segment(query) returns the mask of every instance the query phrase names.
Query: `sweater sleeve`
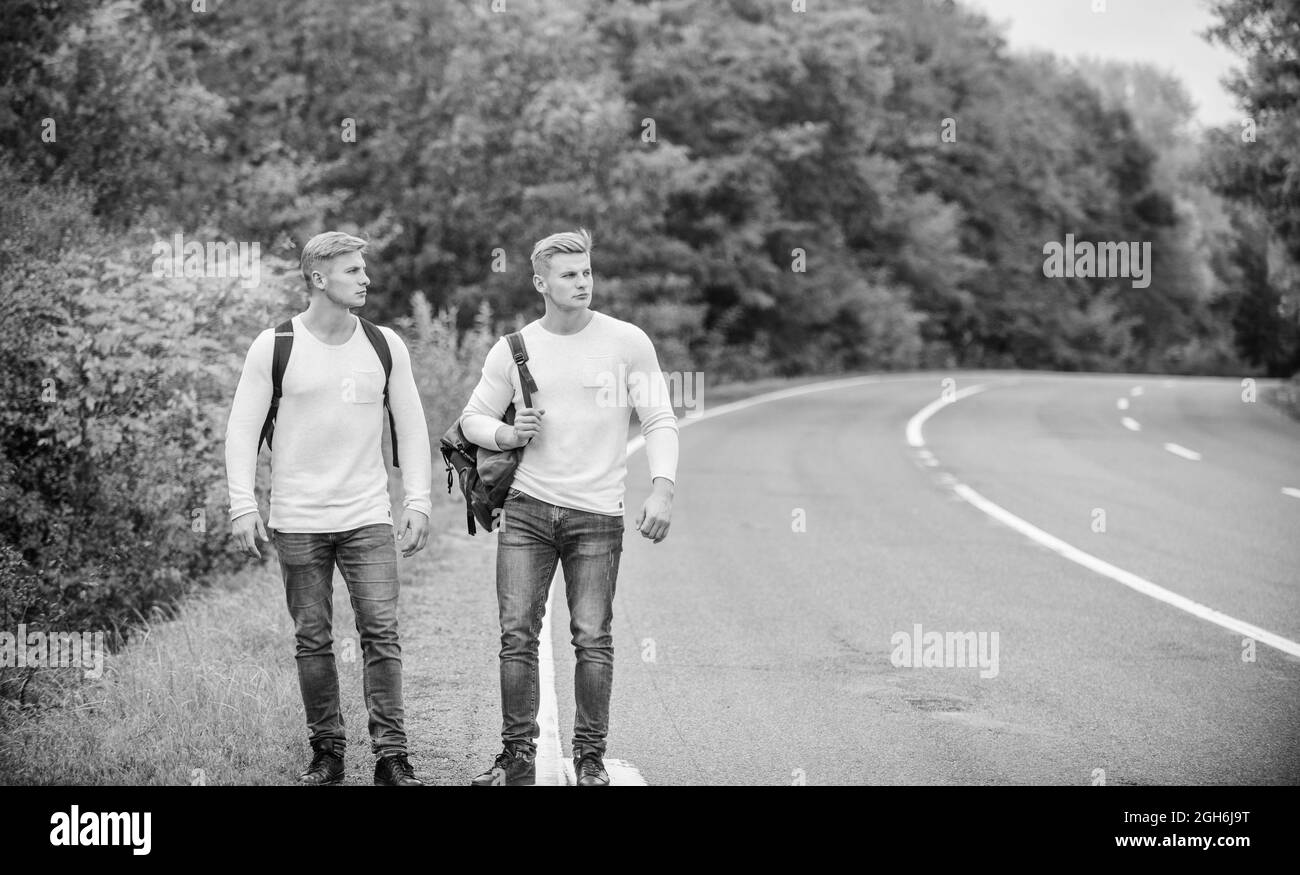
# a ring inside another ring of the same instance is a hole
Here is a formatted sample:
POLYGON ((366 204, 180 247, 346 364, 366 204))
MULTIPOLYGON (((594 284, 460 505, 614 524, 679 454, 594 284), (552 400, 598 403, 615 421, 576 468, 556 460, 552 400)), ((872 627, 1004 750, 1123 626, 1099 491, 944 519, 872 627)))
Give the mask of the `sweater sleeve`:
POLYGON ((227 425, 225 453, 231 520, 258 510, 255 492, 255 478, 261 428, 268 413, 272 396, 271 370, 274 347, 274 330, 269 329, 260 333, 249 348, 237 387, 227 425))
POLYGON ((495 438, 496 431, 506 423, 502 419, 514 396, 514 386, 511 379, 513 360, 508 350, 508 343, 502 338, 495 343, 486 356, 480 380, 474 390, 462 415, 461 426, 466 438, 476 445, 495 450, 500 449, 495 438))
POLYGON ((399 336, 390 328, 382 328, 388 341, 392 357, 392 370, 389 380, 389 401, 397 432, 405 508, 417 510, 428 516, 432 515, 431 492, 431 452, 426 420, 414 378, 409 350, 399 336))
POLYGON ((678 423, 672 408, 671 398, 652 343, 644 331, 637 329, 632 338, 631 360, 628 375, 628 394, 637 412, 645 445, 651 480, 661 476, 675 483, 678 458, 678 423))

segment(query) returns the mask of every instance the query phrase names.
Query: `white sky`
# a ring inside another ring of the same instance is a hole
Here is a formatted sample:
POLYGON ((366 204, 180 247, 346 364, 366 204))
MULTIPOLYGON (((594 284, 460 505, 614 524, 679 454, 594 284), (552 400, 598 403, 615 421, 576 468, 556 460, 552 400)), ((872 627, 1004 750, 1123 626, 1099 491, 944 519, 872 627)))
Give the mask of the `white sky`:
POLYGON ((1197 120, 1208 126, 1236 122, 1242 117, 1232 97, 1218 81, 1233 68, 1243 67, 1239 57, 1219 44, 1212 45, 1199 35, 1216 19, 1209 13, 1207 0, 1104 0, 1105 12, 1093 12, 1094 0, 961 0, 965 5, 980 10, 1000 25, 1011 49, 1047 50, 1066 57, 1091 56, 1120 61, 1146 61, 1181 78, 1198 109, 1197 120))

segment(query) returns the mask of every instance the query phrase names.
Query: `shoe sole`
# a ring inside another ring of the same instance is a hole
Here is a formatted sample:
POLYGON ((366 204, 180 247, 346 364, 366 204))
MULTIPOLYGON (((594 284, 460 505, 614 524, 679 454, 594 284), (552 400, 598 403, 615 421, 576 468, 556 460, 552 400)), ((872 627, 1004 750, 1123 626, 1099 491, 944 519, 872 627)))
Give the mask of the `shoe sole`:
POLYGON ((333 780, 320 782, 309 782, 299 781, 299 786, 334 786, 343 783, 344 779, 345 778, 341 777, 333 780))

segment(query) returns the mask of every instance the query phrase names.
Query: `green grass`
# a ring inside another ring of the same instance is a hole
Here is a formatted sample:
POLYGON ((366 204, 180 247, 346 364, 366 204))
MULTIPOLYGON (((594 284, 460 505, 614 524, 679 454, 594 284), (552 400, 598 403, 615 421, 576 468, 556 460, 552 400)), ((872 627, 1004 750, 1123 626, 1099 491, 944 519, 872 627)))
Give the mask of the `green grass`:
POLYGON ((0 779, 9 784, 97 785, 101 784, 280 783, 285 756, 301 737, 302 719, 287 614, 273 569, 264 566, 221 580, 222 587, 189 600, 172 620, 153 625, 119 653, 107 656, 101 679, 78 682, 74 670, 44 681, 40 706, 19 711, 10 706, 4 717, 4 738, 0 745, 0 779))

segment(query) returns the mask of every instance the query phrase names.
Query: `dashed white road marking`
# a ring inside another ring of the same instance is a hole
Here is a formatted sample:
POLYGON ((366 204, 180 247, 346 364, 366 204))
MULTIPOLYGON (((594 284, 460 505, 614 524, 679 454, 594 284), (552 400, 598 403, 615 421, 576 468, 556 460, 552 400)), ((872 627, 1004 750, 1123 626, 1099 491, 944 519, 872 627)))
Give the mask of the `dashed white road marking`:
POLYGON ((1122 411, 1129 409, 1129 402, 1128 398, 1122 398, 1117 399, 1117 408, 1122 411))
POLYGON ((1144 388, 1141 386, 1136 386, 1130 389, 1130 396, 1136 397, 1140 396, 1144 394, 1144 388))
POLYGON ((1181 446, 1175 443, 1168 442, 1163 444, 1164 449, 1173 454, 1192 461, 1200 461, 1202 457, 1200 453, 1181 446))
MULTIPOLYGON (((966 485, 958 482, 952 488, 957 495, 984 513, 1067 559, 1143 594, 1234 632, 1251 638, 1295 657, 1300 657, 1300 644, 1254 625, 1222 613, 1185 597, 1083 551, 1049 534, 985 498, 966 485)), ((936 405, 932 403, 921 410, 908 422, 906 432, 908 442, 913 446, 924 446, 922 429, 926 420, 947 403, 936 405)))
POLYGON ((1300 489, 1289 487, 1283 487, 1281 490, 1283 494, 1296 498, 1300 498, 1300 489))
POLYGON ((1140 424, 1132 418, 1126 416, 1121 419, 1121 424, 1126 428, 1135 432, 1142 430, 1140 424))

